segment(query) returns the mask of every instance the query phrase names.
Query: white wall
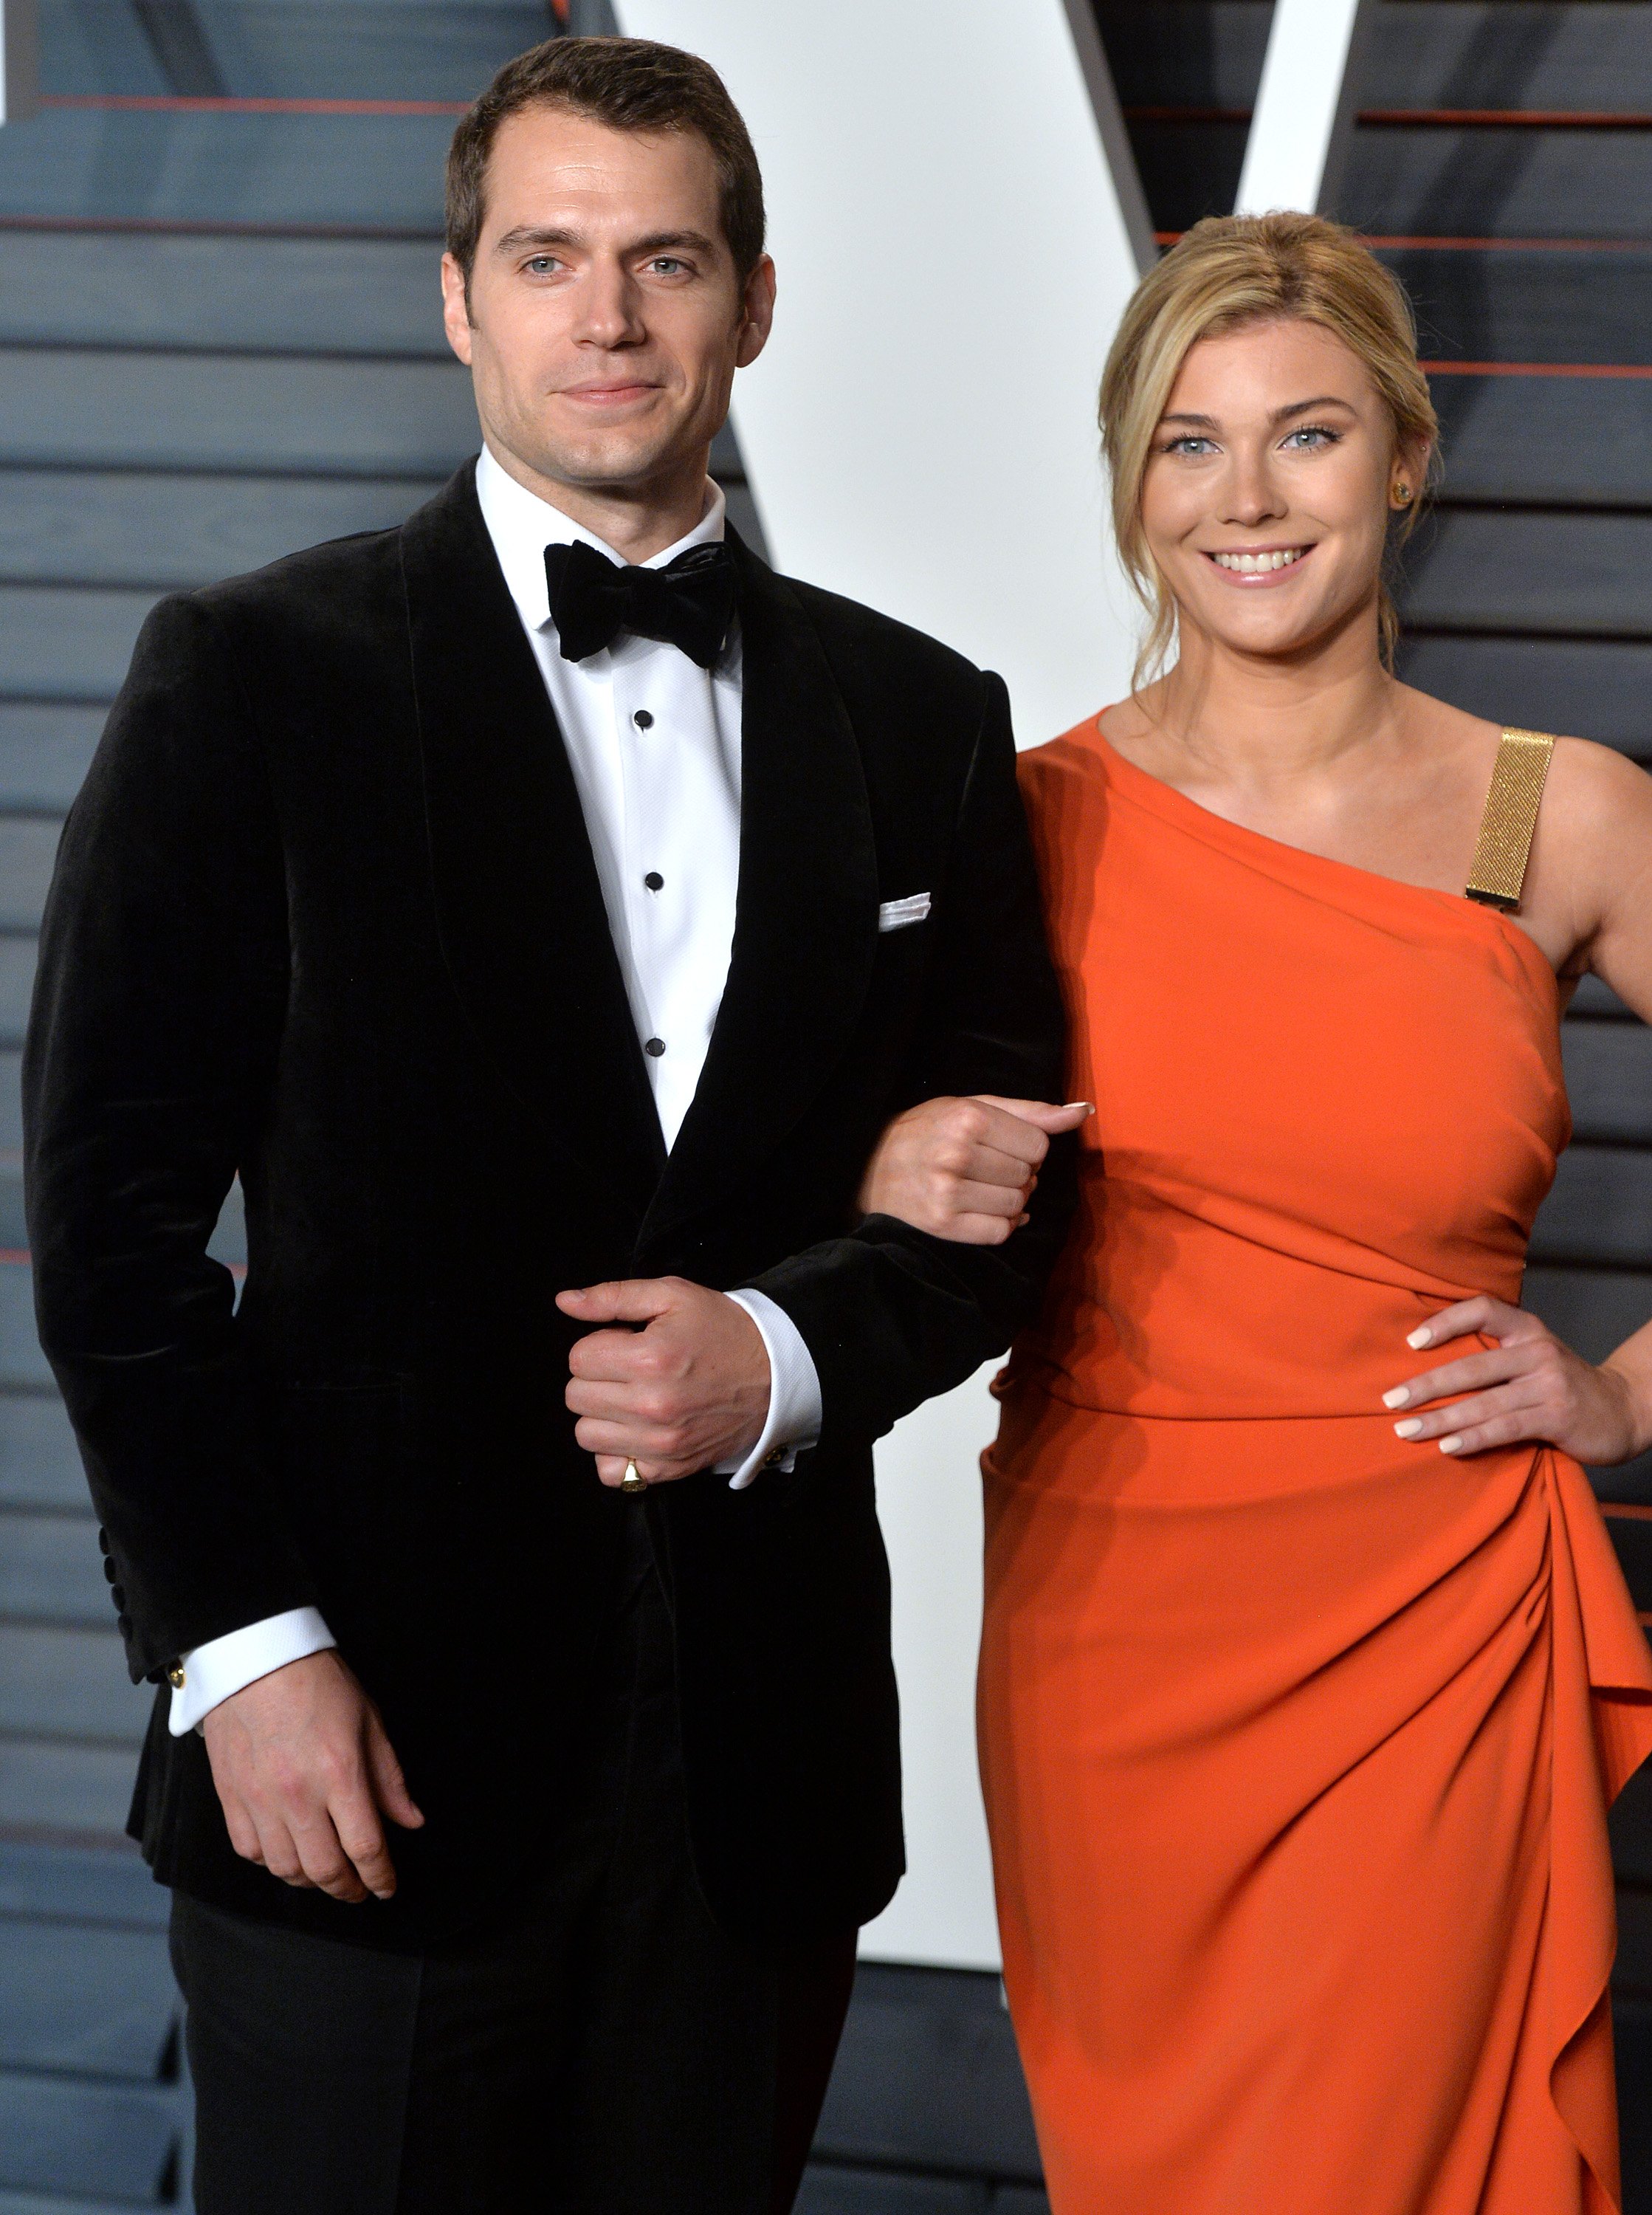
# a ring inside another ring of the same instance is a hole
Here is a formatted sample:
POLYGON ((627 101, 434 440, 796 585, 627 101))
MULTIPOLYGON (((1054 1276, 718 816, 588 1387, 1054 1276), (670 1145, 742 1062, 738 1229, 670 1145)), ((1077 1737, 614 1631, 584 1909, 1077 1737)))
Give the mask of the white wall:
MULTIPOLYGON (((1123 692, 1133 653, 1128 596, 1102 551, 1106 536, 1093 414, 1098 373, 1144 244, 1140 195, 1117 192, 1063 0, 617 0, 624 31, 691 47, 717 65, 751 127, 766 177, 780 305, 774 342, 737 390, 735 423, 773 555, 780 567, 874 604, 945 640, 1007 678, 1024 744, 1049 739, 1123 692)), ((981 1594, 978 1452, 994 1425, 982 1379, 911 1417, 879 1451, 879 1500, 895 1576, 896 1660, 902 1687, 910 1873, 892 1908, 866 1932, 863 1950, 882 1958, 994 1967, 998 1955, 973 1746, 973 1680, 981 1594)))
POLYGON ((25 119, 35 112, 38 87, 38 0, 0 0, 0 124, 25 119))
POLYGON ((1376 0, 1276 0, 1236 203, 1239 213, 1263 213, 1273 210, 1329 211, 1335 206, 1355 124, 1361 59, 1376 24, 1376 0))

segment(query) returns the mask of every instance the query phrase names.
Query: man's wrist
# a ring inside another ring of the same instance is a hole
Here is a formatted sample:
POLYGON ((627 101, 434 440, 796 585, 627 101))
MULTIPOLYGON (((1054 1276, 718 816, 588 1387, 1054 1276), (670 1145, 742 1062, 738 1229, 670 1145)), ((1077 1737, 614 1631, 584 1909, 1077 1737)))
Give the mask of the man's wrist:
POLYGON ((180 1737, 197 1727, 213 1709, 256 1680, 310 1654, 333 1647, 337 1643, 318 1609, 306 1605, 266 1619, 202 1644, 182 1657, 169 1676, 173 1687, 168 1727, 171 1736, 180 1737))
POLYGON ((750 1315, 762 1338, 769 1363, 770 1394, 768 1417, 762 1433, 749 1453, 740 1462, 719 1464, 717 1473, 729 1475, 731 1489, 745 1489, 764 1468, 791 1470, 798 1452, 813 1446, 819 1438, 822 1419, 820 1384, 812 1356, 792 1318, 768 1295, 749 1286, 726 1295, 750 1315))

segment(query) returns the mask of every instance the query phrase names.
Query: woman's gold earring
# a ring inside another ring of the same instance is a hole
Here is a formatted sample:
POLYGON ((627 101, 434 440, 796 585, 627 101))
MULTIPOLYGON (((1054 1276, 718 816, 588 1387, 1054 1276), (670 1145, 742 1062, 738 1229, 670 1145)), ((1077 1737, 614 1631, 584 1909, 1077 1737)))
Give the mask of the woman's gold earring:
POLYGON ((1396 486, 1394 497, 1397 505, 1403 507, 1409 505, 1412 498, 1412 489, 1408 484, 1401 483, 1396 486))

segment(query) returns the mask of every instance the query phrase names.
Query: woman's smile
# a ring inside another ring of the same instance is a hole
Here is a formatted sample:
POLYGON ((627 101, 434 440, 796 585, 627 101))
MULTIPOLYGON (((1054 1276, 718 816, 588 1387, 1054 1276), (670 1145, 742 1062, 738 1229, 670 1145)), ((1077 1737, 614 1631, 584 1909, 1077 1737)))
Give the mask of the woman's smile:
POLYGON ((1282 581, 1287 574, 1299 568, 1314 547, 1312 543, 1239 549, 1202 549, 1205 558, 1235 584, 1249 590, 1282 581))

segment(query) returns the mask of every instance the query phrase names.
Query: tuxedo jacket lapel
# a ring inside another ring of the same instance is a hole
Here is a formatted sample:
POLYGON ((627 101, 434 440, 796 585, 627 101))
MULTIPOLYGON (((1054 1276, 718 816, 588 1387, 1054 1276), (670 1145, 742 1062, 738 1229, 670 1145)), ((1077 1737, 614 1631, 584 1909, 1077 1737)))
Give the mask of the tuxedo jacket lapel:
POLYGON ((521 1098, 640 1214, 664 1164, 664 1146, 572 770, 538 666, 498 565, 467 469, 403 527, 401 541, 431 862, 443 948, 459 996, 487 1051, 521 1098))
POLYGON ((701 1082, 672 1152, 643 1235, 652 1238, 716 1201, 761 1161, 803 1115, 837 1064, 862 1010, 877 947, 878 870, 869 801, 854 733, 821 642, 797 594, 730 531, 738 586, 743 678, 740 857, 736 923, 729 973, 701 1082))

